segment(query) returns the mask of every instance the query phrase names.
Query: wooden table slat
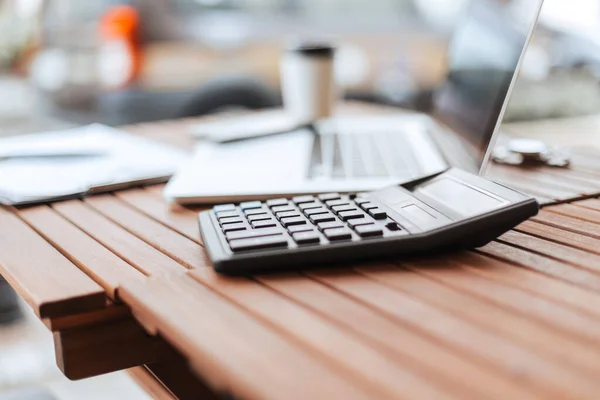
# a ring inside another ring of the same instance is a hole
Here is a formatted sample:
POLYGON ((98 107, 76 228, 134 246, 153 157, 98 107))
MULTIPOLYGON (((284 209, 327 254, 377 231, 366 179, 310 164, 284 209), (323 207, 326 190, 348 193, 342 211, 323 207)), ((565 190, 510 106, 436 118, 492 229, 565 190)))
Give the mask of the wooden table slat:
MULTIPOLYGON (((408 270, 404 271, 393 267, 376 267, 374 268, 361 268, 360 272, 366 276, 392 288, 398 289, 403 292, 472 322, 485 328, 489 331, 503 336, 544 356, 550 356, 558 362, 566 364, 596 378, 600 377, 600 354, 589 353, 589 345, 578 340, 578 336, 562 334, 559 330, 548 330, 547 324, 539 323, 536 319, 506 310, 502 307, 454 289, 413 271, 408 270)), ((595 326, 600 327, 600 321, 594 321, 595 326)))
POLYGON ((121 283, 129 280, 140 281, 144 278, 144 274, 137 270, 56 213, 56 212, 46 205, 29 208, 19 211, 20 216, 25 220, 41 235, 70 260, 95 281, 102 286, 111 299, 116 300, 116 292, 121 283))
POLYGON ((141 272, 146 275, 156 275, 181 271, 185 269, 181 265, 143 241, 137 238, 80 201, 76 200, 54 204, 53 208, 64 217, 83 231, 141 272))
POLYGON ((361 335, 400 359, 405 359, 406 363, 432 379, 446 385, 450 385, 457 390, 468 390, 462 398, 479 397, 503 400, 508 398, 531 399, 537 397, 515 381, 507 380, 495 374, 494 370, 467 360, 461 354, 411 329, 396 323, 383 315, 374 312, 367 306, 352 299, 313 280, 294 275, 261 277, 260 281, 267 286, 339 324, 345 329, 361 335), (470 379, 464 379, 466 375, 470 379))
POLYGON ((0 207, 0 261, 0 271, 13 287, 15 287, 40 318, 54 317, 100 309, 105 306, 106 297, 103 289, 84 273, 75 266, 15 214, 7 209, 0 207))
POLYGON ((185 275, 168 275, 157 279, 150 279, 143 285, 126 284, 122 289, 122 296, 135 312, 146 314, 145 318, 160 321, 160 333, 190 359, 217 392, 231 394, 237 397, 251 399, 353 399, 368 399, 372 397, 347 376, 333 371, 330 367, 319 362, 297 345, 286 340, 266 326, 185 275))
POLYGON ((201 246, 191 240, 159 223, 124 203, 112 195, 102 195, 88 198, 84 201, 106 217, 141 239, 158 250, 166 254, 180 264, 188 268, 195 268, 204 267, 208 265, 205 254, 201 246))
POLYGON ((580 374, 538 356, 527 349, 518 346, 493 334, 488 333, 457 318, 398 291, 386 287, 363 276, 345 273, 311 273, 312 277, 323 283, 367 304, 374 309, 399 321, 454 348, 461 350, 465 356, 486 364, 494 368, 507 379, 517 379, 520 374, 528 377, 521 382, 540 396, 563 398, 586 398, 598 391, 599 381, 585 378, 580 374), (518 374, 514 369, 518 364, 518 374))
POLYGON ((453 398, 449 389, 444 393, 440 388, 436 388, 409 368, 402 367, 400 363, 394 363, 385 353, 374 350, 361 341, 339 329, 326 320, 282 297, 253 281, 245 279, 220 279, 215 272, 208 269, 192 271, 192 276, 242 307, 252 314, 274 326, 284 334, 303 344, 322 356, 331 364, 346 371, 353 381, 365 385, 373 395, 379 398, 393 398, 395 393, 402 393, 404 398, 410 399, 421 398, 453 398))

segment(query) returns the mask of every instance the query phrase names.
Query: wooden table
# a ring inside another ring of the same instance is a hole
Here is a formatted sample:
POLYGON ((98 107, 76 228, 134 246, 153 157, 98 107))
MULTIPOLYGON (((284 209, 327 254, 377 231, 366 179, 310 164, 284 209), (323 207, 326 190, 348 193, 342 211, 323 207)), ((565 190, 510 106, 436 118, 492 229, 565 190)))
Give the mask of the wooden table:
MULTIPOLYGON (((535 194, 549 205, 536 217, 481 249, 428 258, 350 266, 343 270, 325 270, 248 279, 216 276, 206 258, 196 222, 197 209, 170 206, 161 199, 161 186, 138 188, 69 201, 18 209, 0 207, 0 271, 54 333, 57 362, 68 378, 79 379, 126 368, 155 398, 212 398, 225 394, 241 399, 484 399, 597 399, 600 392, 600 204, 600 152, 588 148, 577 150, 572 170, 502 168, 493 173, 535 194)), ((185 147, 190 145, 185 128, 194 121, 186 120, 127 127, 130 131, 185 147)))

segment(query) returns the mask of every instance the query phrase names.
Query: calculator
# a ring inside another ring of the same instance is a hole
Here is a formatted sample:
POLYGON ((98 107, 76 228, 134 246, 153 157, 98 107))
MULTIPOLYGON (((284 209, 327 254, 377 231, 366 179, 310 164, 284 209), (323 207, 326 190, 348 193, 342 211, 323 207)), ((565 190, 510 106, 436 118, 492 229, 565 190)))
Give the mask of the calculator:
POLYGON ((226 274, 239 275, 305 269, 317 266, 421 254, 428 255, 449 251, 483 246, 520 223, 537 214, 540 207, 535 199, 500 184, 458 169, 449 169, 443 173, 409 183, 367 193, 353 194, 328 193, 314 196, 310 195, 220 205, 199 214, 200 231, 208 253, 216 271, 226 274))

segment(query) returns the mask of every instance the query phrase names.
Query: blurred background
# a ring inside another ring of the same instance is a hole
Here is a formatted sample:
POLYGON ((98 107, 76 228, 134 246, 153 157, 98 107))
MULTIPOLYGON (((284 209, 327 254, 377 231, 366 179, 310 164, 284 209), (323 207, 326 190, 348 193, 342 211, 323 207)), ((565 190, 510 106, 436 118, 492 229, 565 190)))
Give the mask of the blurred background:
MULTIPOLYGON (((336 58, 336 77, 347 98, 419 109, 427 93, 443 79, 447 38, 469 0, 133 0, 128 2, 91 0, 0 0, 0 135, 55 129, 92 122, 114 125, 195 116, 224 111, 267 108, 280 105, 278 56, 286 41, 296 38, 331 39, 341 46, 336 58)), ((507 121, 530 120, 584 115, 600 113, 600 0, 546 0, 541 19, 506 117, 507 121)), ((36 387, 44 388, 49 398, 147 398, 121 373, 77 383, 66 382, 53 364, 51 335, 34 317, 24 317, 14 322, 12 317, 0 322, 0 399, 5 400, 36 387)), ((12 300, 0 294, 0 315, 12 300)), ((0 292, 5 286, 0 278, 0 292)))

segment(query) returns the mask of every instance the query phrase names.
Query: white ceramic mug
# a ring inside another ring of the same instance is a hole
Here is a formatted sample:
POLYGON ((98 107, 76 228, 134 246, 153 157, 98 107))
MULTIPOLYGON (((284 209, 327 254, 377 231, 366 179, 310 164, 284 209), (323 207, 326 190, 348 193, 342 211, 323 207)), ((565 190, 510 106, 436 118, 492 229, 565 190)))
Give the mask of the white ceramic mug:
POLYGON ((300 125, 312 124, 318 120, 331 116, 337 97, 337 92, 334 73, 334 57, 335 49, 332 45, 324 44, 302 44, 288 47, 282 56, 280 66, 282 95, 284 106, 288 114, 300 125))

